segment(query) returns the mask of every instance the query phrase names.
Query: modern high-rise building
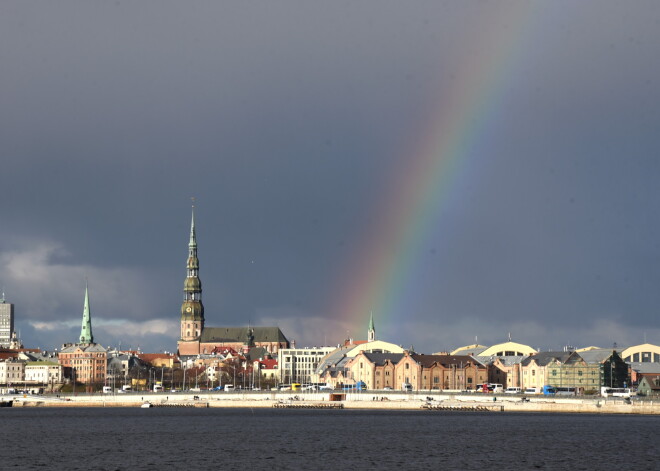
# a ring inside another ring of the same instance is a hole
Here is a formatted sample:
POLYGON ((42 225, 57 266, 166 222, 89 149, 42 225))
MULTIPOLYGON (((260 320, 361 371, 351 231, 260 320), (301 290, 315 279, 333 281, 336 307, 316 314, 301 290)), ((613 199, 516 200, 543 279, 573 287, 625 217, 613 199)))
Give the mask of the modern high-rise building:
POLYGON ((4 291, 0 299, 0 347, 5 348, 9 348, 11 344, 12 334, 14 331, 14 304, 6 302, 4 291))

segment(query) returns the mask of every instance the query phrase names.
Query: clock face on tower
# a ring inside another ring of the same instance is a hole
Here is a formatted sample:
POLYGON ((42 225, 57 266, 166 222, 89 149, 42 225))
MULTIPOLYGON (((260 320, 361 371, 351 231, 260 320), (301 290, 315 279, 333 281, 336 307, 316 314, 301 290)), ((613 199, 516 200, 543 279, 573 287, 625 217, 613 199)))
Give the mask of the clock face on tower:
POLYGON ((187 312, 191 312, 192 310, 192 309, 189 305, 186 309, 187 312))

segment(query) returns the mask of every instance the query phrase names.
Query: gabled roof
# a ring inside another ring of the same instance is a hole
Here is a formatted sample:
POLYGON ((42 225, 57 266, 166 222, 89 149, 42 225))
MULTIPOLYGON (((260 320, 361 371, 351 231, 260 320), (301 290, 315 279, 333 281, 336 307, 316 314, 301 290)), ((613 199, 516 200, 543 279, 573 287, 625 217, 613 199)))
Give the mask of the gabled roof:
POLYGON ((382 366, 388 361, 394 364, 396 364, 403 358, 404 354, 398 353, 373 353, 363 352, 362 355, 369 361, 377 366, 382 366))
POLYGON ((211 354, 220 354, 225 356, 229 355, 236 356, 238 355, 238 352, 234 349, 230 347, 222 346, 224 347, 216 347, 212 350, 211 354))
POLYGON ((603 363, 609 359, 613 354, 613 349, 594 349, 588 351, 580 352, 579 355, 588 363, 603 363))
POLYGON ((326 369, 335 367, 337 365, 342 361, 346 362, 351 358, 346 357, 346 353, 353 349, 349 347, 342 346, 324 356, 320 361, 315 371, 316 374, 323 374, 326 369))
POLYGON ((541 352, 528 356, 520 363, 524 366, 528 366, 533 360, 540 366, 545 366, 554 361, 558 361, 562 363, 566 362, 573 352, 555 351, 548 352, 541 352))
POLYGON ((484 366, 474 358, 466 355, 435 355, 411 354, 410 357, 423 367, 427 368, 432 366, 435 362, 445 367, 452 366, 464 366, 468 364, 476 364, 484 366))
POLYGON ((260 358, 264 358, 268 353, 267 349, 263 347, 252 347, 248 352, 246 356, 250 361, 259 360, 260 358))
POLYGON ((278 360, 276 359, 264 359, 262 360, 258 360, 259 364, 263 365, 264 369, 277 369, 278 365, 278 360))
POLYGON ((66 347, 62 348, 60 353, 72 353, 79 349, 84 352, 92 352, 92 353, 96 352, 103 353, 108 351, 101 345, 94 343, 86 343, 84 344, 73 344, 66 347))
POLYGON ((205 327, 202 332, 200 343, 226 342, 230 342, 234 343, 239 342, 244 343, 247 339, 249 329, 253 330, 254 342, 283 342, 288 343, 288 341, 282 332, 278 327, 205 327))
POLYGON ((660 381, 655 378, 644 376, 640 382, 639 386, 644 387, 644 386, 654 391, 660 391, 660 381))

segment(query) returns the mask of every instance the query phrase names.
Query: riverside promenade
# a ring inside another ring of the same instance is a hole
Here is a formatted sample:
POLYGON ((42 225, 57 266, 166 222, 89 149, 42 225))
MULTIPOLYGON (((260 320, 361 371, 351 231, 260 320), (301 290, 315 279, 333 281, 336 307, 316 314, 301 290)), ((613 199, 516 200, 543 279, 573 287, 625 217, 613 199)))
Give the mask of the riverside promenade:
POLYGON ((52 396, 16 395, 2 397, 2 401, 12 401, 12 407, 140 407, 147 402, 154 407, 237 408, 285 408, 289 405, 293 408, 330 408, 330 404, 341 404, 342 409, 401 410, 425 410, 431 413, 439 411, 541 412, 607 414, 629 414, 660 415, 660 401, 594 397, 557 397, 479 394, 451 394, 432 392, 403 393, 388 391, 365 391, 356 393, 320 392, 303 393, 281 392, 250 392, 157 393, 141 392, 125 394, 87 394, 52 396))

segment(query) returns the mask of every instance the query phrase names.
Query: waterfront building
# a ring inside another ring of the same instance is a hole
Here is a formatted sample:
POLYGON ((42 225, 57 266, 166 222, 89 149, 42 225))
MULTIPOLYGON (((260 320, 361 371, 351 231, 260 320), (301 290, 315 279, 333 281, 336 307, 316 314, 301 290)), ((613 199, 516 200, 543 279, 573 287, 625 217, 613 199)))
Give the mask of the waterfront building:
POLYGON ((368 390, 374 389, 378 390, 386 388, 395 388, 395 366, 403 357, 404 353, 373 353, 360 351, 357 355, 349 360, 346 365, 346 369, 351 372, 349 376, 353 384, 362 381, 368 390))
POLYGON ((521 364, 523 389, 534 388, 542 388, 546 385, 557 387, 564 387, 575 388, 578 393, 591 392, 598 392, 602 386, 623 387, 630 384, 628 368, 616 351, 604 349, 595 349, 581 352, 541 352, 524 359, 521 364))
POLYGON ((0 348, 12 348, 12 336, 14 332, 14 304, 8 303, 5 299, 4 291, 0 299, 0 348))
POLYGON ((646 376, 648 377, 643 377, 637 388, 637 393, 641 396, 657 398, 660 397, 660 375, 654 377, 646 376))
POLYGON ((631 378, 631 384, 634 385, 639 384, 644 377, 649 377, 653 378, 657 376, 660 377, 660 363, 638 362, 629 363, 630 374, 631 378))
POLYGON ((522 387, 521 363, 527 356, 507 356, 495 357, 475 356, 474 358, 488 367, 488 383, 502 384, 505 388, 512 387, 522 387))
POLYGON ((105 348, 99 344, 95 343, 92 331, 91 314, 89 299, 88 287, 86 285, 81 332, 78 343, 72 344, 64 344, 58 356, 58 360, 60 365, 71 372, 70 379, 74 382, 86 384, 89 391, 93 390, 95 385, 100 385, 105 383, 107 371, 107 352, 105 348))
POLYGON ((375 340, 371 342, 363 341, 356 341, 349 339, 344 344, 339 346, 320 359, 316 368, 310 378, 312 382, 330 382, 333 384, 340 384, 340 382, 351 378, 350 371, 347 370, 347 363, 353 358, 362 352, 373 353, 396 353, 401 354, 405 351, 401 346, 380 340, 375 340))
POLYGON ((0 361, 0 384, 11 386, 16 386, 24 384, 24 379, 25 361, 13 358, 11 359, 7 359, 0 361))
POLYGON ((637 345, 626 348, 621 351, 621 357, 628 363, 660 363, 660 346, 647 343, 637 345))
POLYGON ((428 355, 413 353, 405 351, 403 358, 395 365, 395 389, 401 389, 404 384, 410 384, 413 390, 463 390, 474 389, 478 386, 488 381, 488 368, 472 357, 464 355, 428 355))
POLYGON ((283 383, 288 383, 295 382, 304 383, 311 382, 312 375, 323 358, 328 354, 337 349, 334 347, 306 347, 304 348, 295 348, 279 349, 277 358, 279 381, 283 383))
POLYGON ((30 361, 26 362, 24 371, 25 377, 25 383, 29 384, 44 385, 50 385, 52 389, 55 384, 60 384, 63 379, 63 367, 58 363, 56 358, 37 361, 30 361))
POLYGON ((194 207, 193 209, 188 247, 187 274, 184 284, 184 299, 181 307, 180 326, 180 339, 177 345, 179 355, 197 355, 201 353, 210 354, 216 347, 229 347, 237 350, 242 350, 244 345, 262 347, 271 353, 276 354, 280 348, 288 348, 290 343, 278 327, 206 327, 204 307, 202 301, 202 285, 199 275, 199 263, 194 214, 194 207))
POLYGON ((628 366, 616 350, 608 349, 598 349, 579 353, 580 356, 590 368, 598 368, 598 377, 599 379, 598 390, 602 387, 614 387, 618 388, 630 386, 631 382, 628 366))
MULTIPOLYGON (((529 356, 523 360, 521 364, 522 376, 522 383, 521 387, 524 389, 536 388, 540 389, 551 382, 549 370, 552 370, 556 377, 556 371, 561 371, 563 366, 571 355, 578 355, 574 352, 540 352, 529 356)), ((596 388, 596 383, 595 370, 587 371, 586 364, 580 375, 590 379, 589 383, 592 388, 596 388)), ((559 382, 563 382, 566 387, 570 387, 567 376, 568 368, 566 368, 560 376, 559 382)))

